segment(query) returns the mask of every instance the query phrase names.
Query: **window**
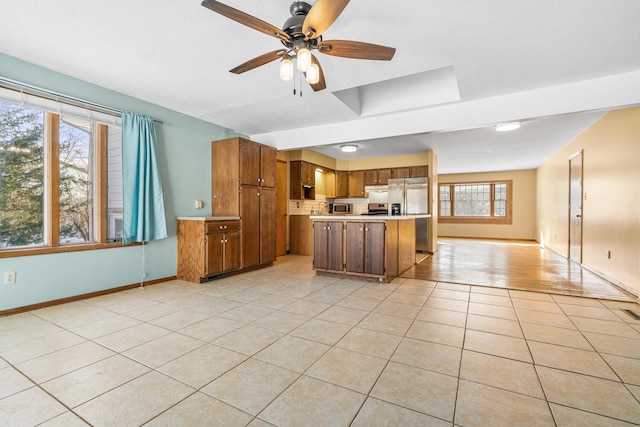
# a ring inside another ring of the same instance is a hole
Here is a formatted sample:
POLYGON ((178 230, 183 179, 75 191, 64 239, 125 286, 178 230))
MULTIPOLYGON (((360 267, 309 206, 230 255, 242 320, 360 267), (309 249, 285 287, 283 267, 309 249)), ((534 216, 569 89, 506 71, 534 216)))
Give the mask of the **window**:
POLYGON ((511 207, 512 181, 502 181, 500 182, 466 183, 439 183, 439 223, 496 224, 512 224, 511 207))
POLYGON ((60 103, 55 101, 56 112, 40 107, 49 100, 29 95, 29 102, 10 102, 16 97, 25 95, 6 89, 0 89, 0 257, 95 248, 122 239, 122 229, 121 131, 111 116, 112 125, 93 119, 87 110, 82 109, 85 117, 64 112, 78 107, 60 108, 60 103))

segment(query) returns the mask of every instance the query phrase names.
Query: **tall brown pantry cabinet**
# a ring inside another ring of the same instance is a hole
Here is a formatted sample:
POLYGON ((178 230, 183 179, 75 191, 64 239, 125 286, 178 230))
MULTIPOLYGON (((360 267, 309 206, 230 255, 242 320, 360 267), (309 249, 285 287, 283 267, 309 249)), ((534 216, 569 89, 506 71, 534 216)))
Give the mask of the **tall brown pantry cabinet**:
POLYGON ((238 137, 212 142, 212 216, 240 216, 241 269, 271 264, 276 258, 276 152, 274 148, 238 137))

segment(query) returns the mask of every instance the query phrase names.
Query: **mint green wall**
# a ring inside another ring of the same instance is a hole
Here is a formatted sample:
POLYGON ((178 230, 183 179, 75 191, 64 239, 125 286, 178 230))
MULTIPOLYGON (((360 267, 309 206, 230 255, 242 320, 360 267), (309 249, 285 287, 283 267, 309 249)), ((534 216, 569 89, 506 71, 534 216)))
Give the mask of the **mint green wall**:
MULTIPOLYGON (((151 242, 147 246, 146 281, 176 275, 176 229, 175 216, 210 216, 210 141, 237 135, 231 130, 124 95, 20 60, 0 53, 0 76, 111 107, 147 115, 164 123, 156 126, 158 137, 158 152, 164 195, 169 239, 151 242), (195 209, 194 203, 197 198, 206 202, 203 209, 195 209)), ((142 248, 138 246, 98 250, 0 259, 0 311, 140 282, 142 269, 142 248), (3 285, 5 271, 17 271, 17 283, 13 285, 3 285)), ((122 78, 126 78, 126 66, 122 72, 122 78)))

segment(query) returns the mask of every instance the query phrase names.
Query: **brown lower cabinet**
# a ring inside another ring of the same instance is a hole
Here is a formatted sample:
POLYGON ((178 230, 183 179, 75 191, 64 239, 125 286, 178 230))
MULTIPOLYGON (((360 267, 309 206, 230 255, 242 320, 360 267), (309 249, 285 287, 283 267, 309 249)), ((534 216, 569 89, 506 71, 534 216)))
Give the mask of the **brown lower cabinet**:
POLYGON ((334 271, 339 272, 343 270, 343 230, 344 224, 341 222, 319 221, 315 221, 313 225, 313 267, 319 270, 334 271))
POLYGON ((385 271, 385 236, 386 224, 381 222, 346 222, 346 247, 345 268, 346 272, 376 275, 384 275, 385 271))
POLYGON ((312 222, 308 215, 290 215, 290 253, 292 254, 309 256, 313 255, 313 237, 312 222))
POLYGON ((415 220, 392 220, 370 221, 354 220, 332 221, 328 219, 319 218, 313 221, 313 268, 320 273, 325 272, 359 276, 389 281, 398 276, 415 264, 415 220))
POLYGON ((177 278, 193 282, 202 282, 213 276, 240 268, 239 220, 219 221, 192 220, 177 220, 178 245, 177 252, 177 278))

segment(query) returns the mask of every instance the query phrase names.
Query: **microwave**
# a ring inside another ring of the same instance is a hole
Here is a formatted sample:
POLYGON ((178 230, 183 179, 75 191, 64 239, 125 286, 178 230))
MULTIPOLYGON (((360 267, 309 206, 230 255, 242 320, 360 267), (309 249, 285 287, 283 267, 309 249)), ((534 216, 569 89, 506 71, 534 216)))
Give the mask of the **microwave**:
POLYGON ((348 214, 352 213, 353 208, 353 204, 349 203, 330 203, 329 206, 329 213, 332 214, 348 214))

